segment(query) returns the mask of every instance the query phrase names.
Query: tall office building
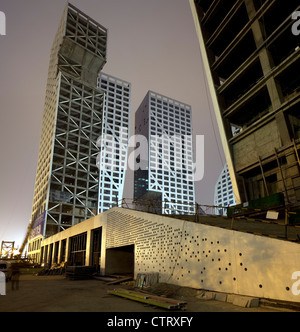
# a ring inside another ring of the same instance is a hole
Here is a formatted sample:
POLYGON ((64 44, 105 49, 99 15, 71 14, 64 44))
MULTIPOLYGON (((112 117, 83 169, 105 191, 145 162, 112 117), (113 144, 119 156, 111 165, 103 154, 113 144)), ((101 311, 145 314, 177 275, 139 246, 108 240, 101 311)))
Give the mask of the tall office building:
POLYGON ((230 176, 227 165, 225 165, 219 177, 215 186, 214 200, 214 204, 216 207, 216 214, 221 215, 227 215, 227 211, 226 207, 235 205, 235 199, 232 187, 230 176))
POLYGON ((41 138, 37 169, 31 222, 32 230, 29 240, 29 247, 34 250, 41 238, 50 236, 97 214, 98 204, 98 170, 96 164, 96 159, 99 152, 96 142, 102 131, 103 104, 104 94, 97 86, 98 73, 103 67, 106 61, 107 30, 95 21, 70 4, 67 4, 58 30, 53 45, 51 53, 46 94, 41 138))
POLYGON ((135 117, 135 134, 145 138, 140 140, 137 152, 137 158, 140 168, 134 172, 134 194, 136 199, 147 193, 153 192, 161 194, 162 208, 162 213, 166 214, 187 213, 194 211, 195 194, 193 168, 193 154, 192 121, 191 106, 151 91, 149 91, 136 112, 135 117))
POLYGON ((97 163, 99 170, 99 196, 98 213, 103 212, 119 202, 123 197, 125 177, 125 173, 127 161, 129 132, 129 124, 131 97, 131 84, 125 81, 101 72, 98 78, 98 86, 105 94, 105 98, 103 114, 103 118, 102 135, 101 139, 98 143, 100 150, 98 157, 97 163))
POLYGON ((293 32, 296 24, 292 14, 299 9, 299 0, 284 1, 280 0, 190 0, 193 15, 211 96, 215 111, 236 199, 238 203, 261 198, 280 193, 284 194, 286 203, 296 206, 300 204, 300 95, 299 82, 300 58, 299 37, 293 32), (240 128, 239 135, 233 136, 231 129, 233 125, 240 128))

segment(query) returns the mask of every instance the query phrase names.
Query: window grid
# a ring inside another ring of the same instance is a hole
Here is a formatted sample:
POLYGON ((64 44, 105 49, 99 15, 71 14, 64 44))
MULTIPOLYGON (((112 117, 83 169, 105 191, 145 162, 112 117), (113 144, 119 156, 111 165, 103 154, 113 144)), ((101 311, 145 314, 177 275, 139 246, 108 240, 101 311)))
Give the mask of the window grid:
POLYGON ((123 198, 123 194, 128 150, 130 105, 131 84, 125 81, 100 72, 98 79, 98 86, 105 94, 105 100, 103 116, 102 138, 104 138, 101 143, 99 158, 97 164, 99 171, 99 185, 98 208, 98 213, 103 212, 114 205, 123 198))

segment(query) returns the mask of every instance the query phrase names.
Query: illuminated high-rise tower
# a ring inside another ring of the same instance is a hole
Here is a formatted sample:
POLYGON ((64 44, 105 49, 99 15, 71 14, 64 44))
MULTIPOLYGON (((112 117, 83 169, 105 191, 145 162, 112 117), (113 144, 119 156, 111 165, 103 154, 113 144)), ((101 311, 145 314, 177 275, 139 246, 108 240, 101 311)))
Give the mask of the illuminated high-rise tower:
POLYGON ((140 161, 140 167, 134 172, 134 193, 135 199, 140 199, 144 195, 151 192, 161 194, 161 201, 163 201, 162 210, 163 214, 194 213, 195 209, 195 196, 193 158, 192 115, 192 111, 191 106, 154 92, 149 91, 142 102, 135 114, 135 134, 144 137, 145 146, 143 146, 144 156, 136 156, 140 161))
POLYGON ((42 129, 34 194, 31 223, 32 231, 29 239, 32 243, 32 249, 41 238, 50 236, 97 214, 99 173, 96 164, 96 159, 99 152, 96 142, 102 131, 104 93, 97 86, 98 74, 106 62, 107 30, 95 21, 70 4, 67 4, 58 30, 53 45, 51 53, 46 94, 42 129))
POLYGON ((98 86, 105 94, 105 100, 103 114, 102 139, 99 145, 101 151, 97 160, 97 165, 99 169, 99 189, 98 212, 101 213, 115 205, 123 198, 126 166, 128 153, 129 125, 131 98, 131 83, 101 72, 98 78, 98 86))

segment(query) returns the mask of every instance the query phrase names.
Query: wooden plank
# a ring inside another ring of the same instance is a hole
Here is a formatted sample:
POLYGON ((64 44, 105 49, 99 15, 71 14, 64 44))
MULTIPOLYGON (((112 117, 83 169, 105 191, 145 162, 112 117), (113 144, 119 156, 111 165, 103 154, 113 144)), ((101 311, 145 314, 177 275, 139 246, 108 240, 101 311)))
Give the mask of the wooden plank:
POLYGON ((135 296, 140 297, 147 299, 157 300, 163 302, 172 304, 176 305, 180 305, 182 306, 187 304, 186 302, 177 300, 177 299, 168 298, 151 294, 127 290, 125 289, 116 289, 116 291, 121 292, 127 293, 135 296))
POLYGON ((107 283, 107 285, 111 285, 118 284, 123 282, 130 281, 134 278, 130 277, 123 277, 125 278, 120 278, 118 279, 107 283))
POLYGON ((174 305, 172 305, 162 302, 149 299, 144 299, 140 297, 139 297, 124 293, 115 291, 110 291, 107 293, 114 295, 128 299, 143 303, 147 304, 152 305, 166 309, 180 309, 178 306, 174 305))
POLYGON ((153 296, 150 296, 149 298, 154 300, 158 300, 159 299, 161 301, 172 304, 180 306, 183 306, 187 304, 187 302, 177 300, 173 299, 166 298, 153 296))
POLYGON ((118 295, 126 298, 135 299, 138 301, 141 300, 145 300, 149 302, 149 304, 151 304, 155 305, 159 303, 161 307, 169 309, 179 309, 186 305, 187 304, 186 302, 177 300, 154 295, 145 293, 132 291, 124 289, 116 289, 113 291, 114 295, 118 295))

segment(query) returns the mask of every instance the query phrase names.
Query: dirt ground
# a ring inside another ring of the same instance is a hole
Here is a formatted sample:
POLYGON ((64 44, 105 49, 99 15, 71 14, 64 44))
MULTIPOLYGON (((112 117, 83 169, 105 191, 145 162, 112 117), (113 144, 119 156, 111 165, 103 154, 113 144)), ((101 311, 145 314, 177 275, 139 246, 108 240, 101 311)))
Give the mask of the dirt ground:
MULTIPOLYGON (((136 302, 121 298, 108 294, 108 291, 116 288, 130 288, 130 286, 110 285, 103 281, 95 280, 86 280, 74 281, 66 279, 64 276, 42 276, 22 275, 20 279, 19 290, 11 290, 11 282, 6 283, 6 296, 0 296, 0 312, 101 312, 105 313, 148 312, 166 312, 166 310, 136 302)), ((227 303, 211 300, 205 300, 196 298, 196 291, 191 289, 186 289, 174 286, 161 284, 148 290, 158 295, 162 295, 186 301, 187 304, 185 312, 268 312, 277 310, 259 307, 255 308, 243 308, 227 303)))

